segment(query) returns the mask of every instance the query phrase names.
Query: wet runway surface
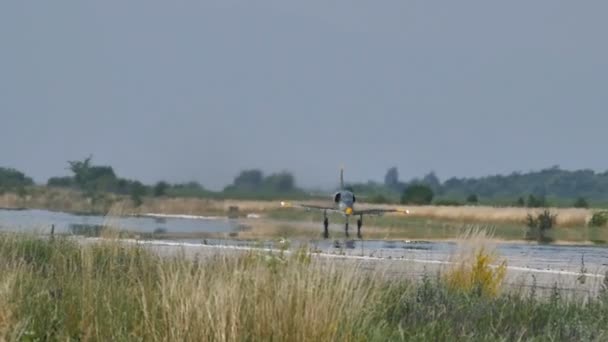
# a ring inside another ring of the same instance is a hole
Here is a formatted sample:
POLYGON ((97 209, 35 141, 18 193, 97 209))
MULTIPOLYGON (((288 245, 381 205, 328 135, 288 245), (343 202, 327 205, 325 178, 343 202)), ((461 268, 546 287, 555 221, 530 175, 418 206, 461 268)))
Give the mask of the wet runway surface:
POLYGON ((134 232, 144 232, 151 233, 155 231, 188 233, 199 232, 222 233, 234 231, 237 227, 236 222, 222 217, 208 217, 179 215, 171 216, 138 216, 112 217, 89 215, 77 215, 66 213, 41 210, 0 210, 0 231, 10 231, 44 233, 49 233, 53 224, 55 228, 55 233, 76 233, 100 229, 105 226, 110 226, 134 232))
MULTIPOLYGON (((425 275, 434 275, 447 269, 453 265, 452 257, 461 247, 453 243, 381 241, 328 240, 324 241, 290 241, 256 242, 233 240, 173 241, 149 240, 145 241, 130 240, 131 243, 143 245, 162 255, 171 255, 182 251, 188 256, 198 258, 222 253, 227 254, 243 253, 254 251, 266 253, 293 253, 300 245, 313 252, 313 256, 320 260, 329 260, 346 264, 355 263, 364 269, 371 271, 381 271, 383 275, 395 278, 421 279, 425 275)), ((525 291, 530 291, 533 287, 538 294, 549 294, 556 289, 567 295, 595 296, 605 285, 605 277, 607 270, 608 250, 601 247, 579 246, 548 246, 505 244, 497 244, 496 249, 499 260, 507 260, 507 275, 505 282, 509 288, 525 291)))

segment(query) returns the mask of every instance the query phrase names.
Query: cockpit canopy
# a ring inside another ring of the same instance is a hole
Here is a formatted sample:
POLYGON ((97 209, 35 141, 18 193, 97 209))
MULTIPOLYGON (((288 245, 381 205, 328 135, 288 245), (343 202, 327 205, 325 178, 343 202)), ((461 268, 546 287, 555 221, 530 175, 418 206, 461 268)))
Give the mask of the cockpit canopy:
POLYGON ((353 204, 356 202, 356 198, 354 194, 352 192, 348 191, 339 191, 341 192, 337 192, 334 196, 334 202, 337 203, 343 202, 349 204, 353 204))

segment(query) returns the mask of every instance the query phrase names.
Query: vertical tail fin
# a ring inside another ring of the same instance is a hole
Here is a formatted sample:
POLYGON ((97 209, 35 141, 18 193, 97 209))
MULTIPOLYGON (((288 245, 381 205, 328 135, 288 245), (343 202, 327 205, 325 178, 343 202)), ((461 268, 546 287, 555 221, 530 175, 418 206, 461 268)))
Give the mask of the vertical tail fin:
POLYGON ((340 170, 340 186, 341 190, 344 189, 344 176, 343 178, 344 171, 344 167, 342 166, 340 170))

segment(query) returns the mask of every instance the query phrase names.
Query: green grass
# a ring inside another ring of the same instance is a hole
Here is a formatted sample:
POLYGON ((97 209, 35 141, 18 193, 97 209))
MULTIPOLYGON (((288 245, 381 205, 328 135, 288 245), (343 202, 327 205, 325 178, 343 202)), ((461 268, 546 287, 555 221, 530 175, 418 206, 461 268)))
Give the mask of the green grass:
POLYGON ((354 265, 314 259, 305 251, 290 255, 257 253, 189 259, 182 253, 163 258, 144 249, 115 242, 82 245, 67 239, 46 240, 24 235, 0 235, 0 339, 28 341, 55 340, 192 340, 247 341, 270 340, 293 341, 368 340, 442 340, 606 340, 608 336, 608 296, 604 290, 597 298, 562 298, 557 290, 550 298, 540 298, 531 293, 506 292, 496 296, 481 295, 476 291, 456 291, 443 284, 442 276, 430 275, 421 280, 388 278, 354 265))

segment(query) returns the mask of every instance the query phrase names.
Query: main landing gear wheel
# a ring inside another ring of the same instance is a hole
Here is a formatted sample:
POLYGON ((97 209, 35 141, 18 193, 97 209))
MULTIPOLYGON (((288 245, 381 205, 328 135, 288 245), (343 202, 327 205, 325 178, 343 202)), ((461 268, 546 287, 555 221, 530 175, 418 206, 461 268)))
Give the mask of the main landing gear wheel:
POLYGON ((328 217, 324 218, 324 222, 323 223, 324 225, 324 229, 323 236, 326 240, 329 236, 328 228, 329 224, 328 217))
POLYGON ((362 218, 361 218, 357 220, 357 235, 359 239, 362 239, 361 229, 362 225, 362 218))

